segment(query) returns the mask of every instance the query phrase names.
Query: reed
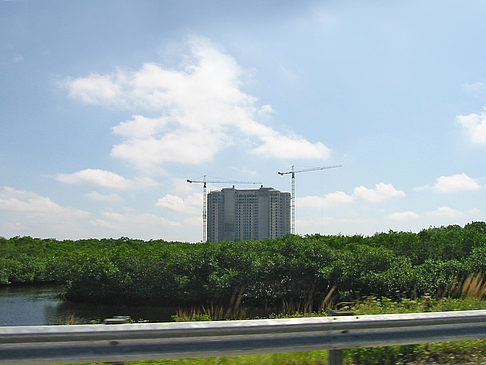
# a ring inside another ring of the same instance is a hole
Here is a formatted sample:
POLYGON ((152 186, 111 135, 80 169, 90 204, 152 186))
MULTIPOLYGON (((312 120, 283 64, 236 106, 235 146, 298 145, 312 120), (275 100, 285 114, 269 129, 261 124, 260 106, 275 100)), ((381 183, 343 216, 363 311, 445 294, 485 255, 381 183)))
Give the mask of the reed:
POLYGON ((475 274, 471 274, 466 277, 462 279, 457 277, 448 285, 444 289, 438 293, 438 297, 466 298, 481 299, 486 296, 486 279, 483 273, 481 272, 475 274))
POLYGON ((197 306, 188 308, 181 308, 177 309, 176 314, 172 316, 173 320, 177 321, 194 321, 217 320, 249 319, 246 308, 240 304, 244 294, 245 286, 236 291, 234 292, 227 305, 213 305, 215 304, 197 306))
POLYGON ((60 324, 65 325, 76 325, 81 323, 81 320, 78 318, 73 314, 71 314, 63 319, 60 324))
POLYGON ((336 289, 336 286, 333 286, 329 291, 323 300, 319 308, 320 312, 323 312, 334 307, 334 295, 333 295, 336 289))
POLYGON ((179 308, 172 317, 175 322, 188 321, 227 320, 245 319, 286 317, 303 316, 322 315, 335 306, 335 291, 336 287, 332 287, 328 292, 318 307, 314 306, 313 299, 313 291, 310 291, 305 298, 298 300, 282 300, 282 305, 275 307, 248 307, 241 304, 242 299, 244 295, 244 287, 233 294, 227 305, 216 305, 212 304, 186 308, 179 308))

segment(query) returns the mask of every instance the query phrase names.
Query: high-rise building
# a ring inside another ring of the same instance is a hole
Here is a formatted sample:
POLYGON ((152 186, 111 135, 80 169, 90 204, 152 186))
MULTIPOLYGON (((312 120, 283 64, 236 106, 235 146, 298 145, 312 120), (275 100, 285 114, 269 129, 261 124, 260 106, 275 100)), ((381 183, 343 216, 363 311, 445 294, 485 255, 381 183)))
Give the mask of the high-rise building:
POLYGON ((290 233, 290 193, 281 192, 272 188, 264 188, 263 186, 259 189, 247 190, 238 190, 233 187, 211 192, 208 195, 208 217, 207 224, 208 240, 212 242, 246 240, 262 240, 268 238, 276 238, 290 233))

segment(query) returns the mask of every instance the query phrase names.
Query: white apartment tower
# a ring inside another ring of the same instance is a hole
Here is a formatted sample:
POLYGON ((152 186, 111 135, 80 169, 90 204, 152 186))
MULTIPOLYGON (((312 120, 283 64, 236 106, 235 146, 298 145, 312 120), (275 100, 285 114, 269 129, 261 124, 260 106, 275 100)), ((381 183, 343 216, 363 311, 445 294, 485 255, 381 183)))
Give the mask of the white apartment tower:
POLYGON ((276 238, 290 233, 290 193, 283 193, 272 188, 264 188, 263 186, 259 189, 249 190, 238 190, 234 188, 226 188, 219 191, 214 191, 208 194, 208 215, 207 224, 208 240, 212 242, 246 240, 262 240, 268 238, 276 238))

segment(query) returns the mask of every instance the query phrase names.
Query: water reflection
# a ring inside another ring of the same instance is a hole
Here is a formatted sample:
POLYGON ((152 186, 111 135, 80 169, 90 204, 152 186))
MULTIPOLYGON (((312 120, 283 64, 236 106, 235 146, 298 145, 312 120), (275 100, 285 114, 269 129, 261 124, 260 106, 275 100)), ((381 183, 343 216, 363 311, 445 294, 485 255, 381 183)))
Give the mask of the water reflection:
POLYGON ((56 318, 48 316, 49 311, 54 311, 61 301, 58 297, 58 287, 5 287, 0 289, 0 326, 23 325, 41 325, 48 324, 56 318))
POLYGON ((72 319, 81 323, 100 322, 104 319, 120 315, 129 316, 135 321, 146 321, 153 322, 170 321, 172 315, 176 312, 176 308, 163 307, 159 306, 138 306, 116 305, 64 302, 60 302, 56 307, 46 307, 46 318, 56 318, 57 322, 52 324, 58 324, 70 322, 72 319))
POLYGON ((37 287, 23 286, 21 287, 6 287, 0 288, 0 326, 44 325, 72 323, 83 323, 98 322, 104 319, 118 315, 127 315, 137 321, 146 320, 151 322, 170 321, 172 315, 176 312, 176 308, 156 306, 139 306, 107 305, 65 302, 58 298, 62 288, 58 286, 43 286, 37 287))

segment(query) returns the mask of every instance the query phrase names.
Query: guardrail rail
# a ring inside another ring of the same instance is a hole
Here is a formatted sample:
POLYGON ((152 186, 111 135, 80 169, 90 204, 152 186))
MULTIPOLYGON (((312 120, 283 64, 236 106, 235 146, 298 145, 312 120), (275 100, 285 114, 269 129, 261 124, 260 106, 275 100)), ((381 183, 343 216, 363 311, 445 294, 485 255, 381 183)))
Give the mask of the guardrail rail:
POLYGON ((0 327, 0 364, 56 364, 67 363, 120 361, 240 355, 331 349, 330 364, 341 364, 342 358, 340 350, 354 348, 414 344, 486 338, 486 310, 464 311, 377 315, 358 315, 338 317, 321 317, 257 320, 215 321, 172 323, 156 323, 101 325, 19 326, 0 327))

